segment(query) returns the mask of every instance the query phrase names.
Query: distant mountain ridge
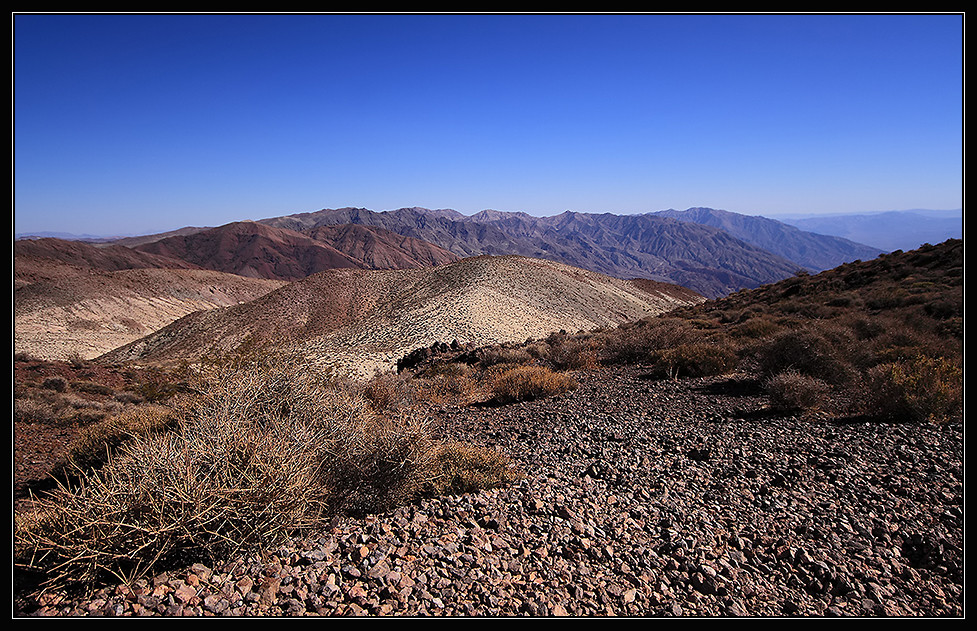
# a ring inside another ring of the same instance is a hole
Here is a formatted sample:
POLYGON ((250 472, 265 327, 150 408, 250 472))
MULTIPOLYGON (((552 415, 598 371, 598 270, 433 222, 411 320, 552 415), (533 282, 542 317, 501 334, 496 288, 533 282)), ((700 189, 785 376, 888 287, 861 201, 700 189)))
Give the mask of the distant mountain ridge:
POLYGON ((816 272, 847 262, 874 258, 884 250, 843 238, 811 232, 772 219, 701 207, 628 215, 567 212, 542 218, 522 212, 484 210, 468 217, 452 209, 403 208, 379 212, 362 208, 346 207, 233 223, 215 228, 185 228, 158 235, 121 239, 98 247, 106 250, 126 245, 134 252, 179 260, 190 266, 259 278, 294 281, 320 271, 337 268, 396 269, 443 264, 467 257, 486 255, 517 255, 554 261, 620 278, 642 278, 684 286, 712 298, 781 280, 801 270, 816 272))
POLYGON ((113 245, 102 247, 83 242, 48 237, 46 238, 18 240, 14 242, 14 279, 16 287, 35 282, 50 280, 59 280, 93 270, 108 272, 132 269, 157 268, 180 269, 200 269, 198 265, 182 260, 145 252, 139 252, 123 246, 113 245))
POLYGON ((711 298, 787 278, 799 270, 818 271, 857 259, 873 258, 882 251, 838 238, 811 234, 773 220, 708 209, 627 215, 578 213, 570 211, 548 217, 536 217, 523 212, 485 210, 470 216, 444 209, 434 211, 415 207, 379 212, 361 208, 327 209, 259 220, 263 224, 303 232, 323 225, 356 224, 375 226, 433 243, 462 257, 511 254, 551 260, 621 278, 646 278, 685 286, 711 298))
POLYGON ((783 217, 783 222, 813 233, 838 236, 874 246, 889 252, 897 250, 909 251, 917 248, 925 243, 938 244, 950 239, 963 238, 963 211, 934 211, 918 210, 842 215, 828 215, 809 217, 783 217))
POLYGON ((722 210, 697 207, 683 211, 671 210, 660 211, 654 214, 715 227, 722 229, 736 237, 801 265, 810 271, 817 272, 833 268, 847 262, 872 259, 882 254, 883 250, 847 239, 803 230, 795 226, 769 218, 745 215, 722 210))

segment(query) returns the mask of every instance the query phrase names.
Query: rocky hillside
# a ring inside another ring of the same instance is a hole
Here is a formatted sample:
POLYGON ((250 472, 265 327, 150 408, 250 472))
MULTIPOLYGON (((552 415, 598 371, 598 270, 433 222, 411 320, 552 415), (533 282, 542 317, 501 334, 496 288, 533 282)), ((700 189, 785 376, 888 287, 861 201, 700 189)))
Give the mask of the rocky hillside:
POLYGON ((282 280, 295 280, 326 269, 363 267, 358 261, 328 245, 301 234, 273 228, 252 222, 238 222, 188 235, 178 235, 134 247, 138 251, 161 255, 185 261, 199 267, 249 277, 282 280))
POLYGON ((307 234, 316 240, 327 244, 359 261, 368 269, 406 269, 439 265, 459 261, 459 256, 426 241, 398 234, 382 228, 353 224, 321 226, 308 230, 307 234))
POLYGON ((621 367, 580 375, 578 389, 556 398, 503 406, 444 407, 430 411, 442 434, 509 454, 526 476, 521 482, 497 489, 425 499, 382 514, 337 518, 327 527, 266 551, 169 567, 128 586, 109 584, 87 598, 56 595, 24 605, 23 615, 68 616, 375 616, 894 617, 959 617, 964 614, 963 427, 832 422, 771 412, 762 393, 743 378, 650 379, 644 369, 621 367))
MULTIPOLYGON (((687 306, 621 326, 487 349, 476 364, 435 359, 413 372, 381 377, 369 385, 399 384, 401 396, 385 400, 363 388, 384 418, 422 420, 433 438, 504 454, 523 475, 505 484, 426 496, 365 514, 340 513, 273 546, 214 557, 177 558, 136 581, 92 584, 93 592, 14 593, 17 615, 70 616, 382 616, 882 617, 961 618, 965 615, 964 422, 962 404, 963 243, 950 241, 910 252, 896 253, 705 302, 686 295, 687 306), (556 371, 574 385, 547 396, 510 401, 486 398, 480 387, 458 388, 439 398, 414 396, 448 380, 490 383, 525 368, 556 371), (770 385, 778 369, 830 386, 828 398, 786 401, 770 385), (564 350, 594 353, 584 368, 566 368, 564 350), (946 415, 918 414, 921 401, 946 415), (899 395, 910 405, 889 407, 899 395)), ((463 322, 466 313, 451 306, 480 304, 495 317, 517 318, 513 307, 530 285, 561 286, 572 301, 549 310, 586 315, 599 304, 622 310, 635 298, 627 283, 551 263, 508 257, 473 259, 435 268, 390 273, 338 270, 313 276, 252 302, 279 309, 275 322, 315 331, 382 320, 399 336, 428 313, 447 324, 463 322), (456 299, 442 304, 394 290, 424 277, 423 286, 456 299), (330 289, 329 276, 344 276, 350 296, 334 291, 320 304, 315 296, 330 289), (317 291, 296 308, 304 282, 317 291)), ((248 396, 285 423, 306 409, 248 396)), ((147 512, 145 491, 125 504, 133 521, 147 512)), ((243 322, 256 313, 243 305, 222 310, 243 322)), ((34 463, 21 453, 32 445, 17 439, 18 463, 34 463)), ((195 331, 173 328, 172 342, 195 331)), ((31 391, 48 389, 39 374, 31 391)), ((100 533, 105 513, 93 510, 100 533)))
POLYGON ((299 280, 246 304, 189 315, 157 333, 105 355, 107 361, 161 361, 198 358, 209 352, 229 352, 244 344, 275 344, 282 340, 301 345, 306 354, 360 375, 393 368, 397 359, 417 347, 451 340, 479 345, 544 336, 558 330, 576 331, 611 326, 703 300, 702 296, 680 287, 626 281, 548 261, 518 257, 477 257, 438 267, 388 271, 331 270, 299 280))

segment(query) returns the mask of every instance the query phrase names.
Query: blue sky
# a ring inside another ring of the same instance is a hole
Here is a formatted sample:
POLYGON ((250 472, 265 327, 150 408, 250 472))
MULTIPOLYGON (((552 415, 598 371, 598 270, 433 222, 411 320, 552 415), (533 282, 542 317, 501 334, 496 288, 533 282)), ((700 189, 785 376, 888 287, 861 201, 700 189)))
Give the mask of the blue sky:
POLYGON ((963 181, 963 17, 955 15, 14 15, 14 232, 50 231, 112 235, 138 234, 347 206, 386 210, 407 206, 453 208, 468 215, 487 208, 543 215, 571 211, 629 213, 707 206, 748 214, 859 212, 914 208, 961 208, 963 181))

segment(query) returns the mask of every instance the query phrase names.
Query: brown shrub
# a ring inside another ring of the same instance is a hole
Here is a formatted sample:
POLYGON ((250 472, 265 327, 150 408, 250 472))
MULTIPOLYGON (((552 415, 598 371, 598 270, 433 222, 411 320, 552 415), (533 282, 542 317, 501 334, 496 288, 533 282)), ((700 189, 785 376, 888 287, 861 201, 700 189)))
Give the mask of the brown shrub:
POLYGON ((841 384, 851 379, 851 368, 846 361, 845 356, 822 331, 817 331, 810 327, 778 333, 761 343, 755 352, 755 356, 762 374, 767 377, 792 370, 802 374, 817 378, 830 384, 841 384))
POLYGON ((703 333, 697 330, 685 319, 670 317, 646 319, 620 326, 616 329, 604 333, 602 337, 603 356, 605 361, 612 363, 640 363, 649 361, 655 352, 702 340, 703 333))
POLYGON ((464 364, 454 363, 444 363, 433 365, 415 374, 409 383, 410 396, 413 400, 440 403, 447 401, 467 402, 474 394, 476 390, 476 384, 470 367, 464 364))
POLYGON ((362 394, 373 406, 376 410, 381 411, 393 409, 403 404, 407 401, 409 394, 408 376, 390 372, 375 375, 362 386, 362 394))
POLYGON ((498 487, 514 482, 523 477, 521 473, 514 469, 510 459, 497 451, 465 442, 449 442, 435 446, 431 458, 431 477, 425 484, 425 495, 461 494, 498 487))
POLYGON ((500 364, 523 365, 530 363, 534 358, 528 350, 520 348, 513 348, 497 346, 484 349, 479 355, 479 363, 484 367, 489 367, 500 364))
POLYGON ((113 395, 114 391, 111 387, 90 381, 75 380, 70 382, 71 388, 76 391, 88 394, 99 395, 113 395))
MULTIPOLYGON (((417 495, 433 480, 440 480, 441 488, 472 488, 508 478, 488 474, 502 463, 487 452, 473 452, 452 469, 451 481, 444 483, 443 464, 433 464, 456 449, 437 450, 424 423, 399 415, 377 415, 369 402, 354 391, 332 387, 314 374, 294 371, 294 366, 263 363, 234 371, 213 380, 210 388, 187 400, 175 411, 180 420, 171 431, 133 431, 103 467, 83 476, 77 485, 64 485, 34 503, 33 509, 19 514, 15 526, 14 564, 44 574, 43 588, 78 583, 92 587, 102 578, 130 581, 152 571, 167 560, 213 559, 244 549, 256 550, 275 545, 300 529, 321 524, 322 518, 339 512, 357 514, 388 509, 417 495)), ((83 453, 92 453, 114 439, 94 435, 83 453)))
POLYGON ((598 367, 597 340, 572 338, 555 345, 551 345, 545 355, 545 359, 557 370, 589 370, 598 367))
POLYGON ((57 419, 57 414, 52 405, 48 402, 37 398, 19 397, 14 399, 14 418, 15 422, 37 423, 51 422, 57 419))
POLYGON ((866 414, 887 420, 900 421, 941 423, 960 418, 963 402, 962 371, 956 363, 944 358, 932 358, 921 355, 910 361, 900 361, 879 365, 868 372, 868 390, 864 410, 866 414))
POLYGON ((735 326, 730 329, 730 334, 735 337, 749 339, 761 339, 772 335, 780 330, 780 325, 770 317, 764 316, 751 318, 735 326))
POLYGON ((830 390, 827 384, 820 380, 800 373, 794 370, 789 370, 772 376, 764 382, 764 386, 774 408, 780 410, 789 411, 814 409, 821 406, 826 400, 830 390))
POLYGON ((133 438, 155 432, 164 431, 175 427, 179 419, 172 408, 155 405, 130 408, 117 415, 109 417, 87 428, 69 445, 64 459, 54 467, 54 475, 73 475, 79 472, 86 472, 105 463, 122 444, 133 438))
POLYGON ((659 375, 676 378, 685 376, 696 377, 717 375, 726 373, 734 369, 738 362, 738 356, 731 346, 720 341, 704 342, 685 344, 658 352, 653 355, 655 370, 659 375))
POLYGON ((43 388, 53 390, 57 392, 64 392, 67 387, 67 381, 64 377, 58 376, 52 376, 44 379, 41 386, 43 388))
POLYGON ((495 376, 491 385, 492 392, 499 401, 508 402, 529 400, 551 396, 569 391, 575 388, 577 384, 570 376, 553 371, 545 367, 535 366, 526 366, 506 370, 495 376))

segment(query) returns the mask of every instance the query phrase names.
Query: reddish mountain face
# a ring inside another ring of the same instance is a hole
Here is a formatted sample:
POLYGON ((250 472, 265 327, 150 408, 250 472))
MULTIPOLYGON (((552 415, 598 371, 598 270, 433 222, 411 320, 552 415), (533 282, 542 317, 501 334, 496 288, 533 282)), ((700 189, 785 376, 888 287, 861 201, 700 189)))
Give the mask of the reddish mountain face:
POLYGON ((131 269, 165 268, 170 269, 197 269, 201 267, 188 261, 147 252, 140 252, 118 245, 97 247, 88 243, 51 238, 31 240, 19 240, 14 242, 14 262, 15 282, 19 285, 36 282, 61 279, 90 270, 109 272, 131 269))
POLYGON ((249 277, 292 281, 329 269, 406 269, 432 266, 458 261, 459 257, 435 245, 380 228, 357 225, 320 226, 305 233, 247 221, 233 223, 191 234, 174 236, 136 246, 137 251, 179 259, 206 269, 227 272, 249 277))
POLYGON ((369 269, 405 269, 434 266, 460 261, 459 256, 433 244, 422 240, 398 234, 389 230, 377 227, 352 224, 318 226, 305 232, 308 236, 327 244, 361 262, 369 269))
POLYGON ((233 223, 193 234, 175 236, 135 247, 137 251, 161 255, 183 260, 206 269, 232 273, 248 277, 281 280, 296 280, 326 269, 365 267, 362 263, 327 244, 297 232, 246 221, 233 223))

